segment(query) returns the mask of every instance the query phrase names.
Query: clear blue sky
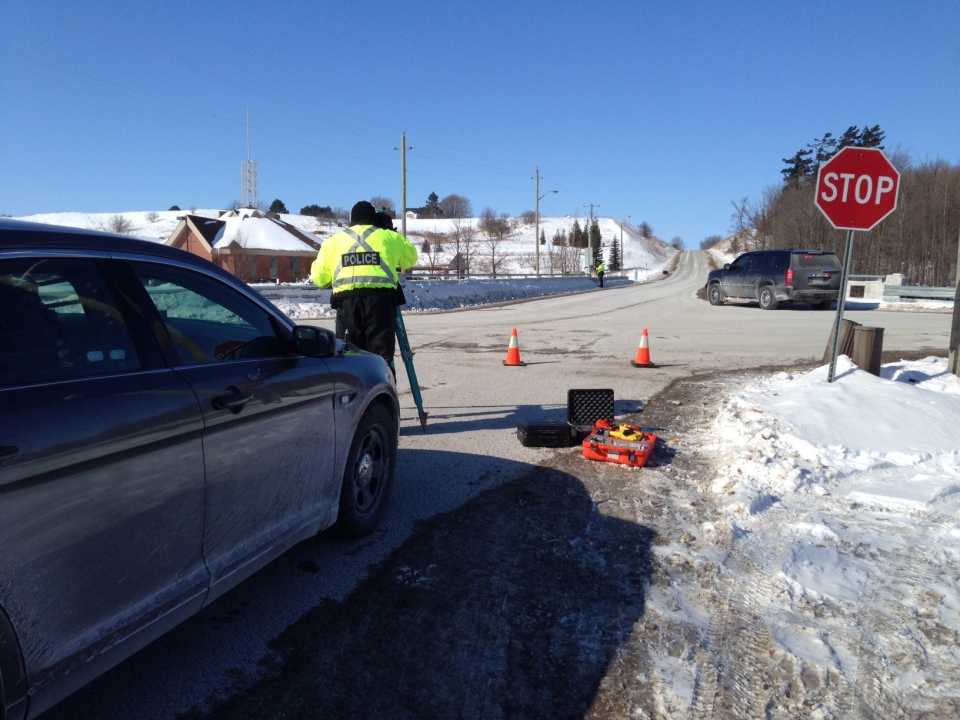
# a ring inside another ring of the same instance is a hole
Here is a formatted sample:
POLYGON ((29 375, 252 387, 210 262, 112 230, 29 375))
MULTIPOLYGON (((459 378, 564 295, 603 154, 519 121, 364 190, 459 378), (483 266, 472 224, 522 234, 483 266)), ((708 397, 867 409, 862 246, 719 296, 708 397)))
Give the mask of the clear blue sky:
POLYGON ((648 222, 664 240, 680 235, 689 247, 730 228, 731 200, 759 196, 765 187, 780 183, 781 160, 828 131, 839 134, 850 125, 881 125, 890 151, 899 147, 917 159, 960 160, 960 1, 873 1, 584 2, 580 1, 400 2, 46 2, 0 0, 0 213, 16 216, 57 211, 100 212, 225 207, 241 197, 241 164, 247 155, 245 109, 251 108, 251 156, 258 164, 260 201, 281 199, 292 212, 312 203, 348 207, 356 200, 382 194, 400 203, 400 133, 408 133, 408 206, 422 205, 429 193, 466 195, 478 213, 485 207, 515 215, 534 208, 534 168, 541 168, 541 193, 558 188, 541 202, 542 215, 588 214, 590 202, 602 216, 648 222))

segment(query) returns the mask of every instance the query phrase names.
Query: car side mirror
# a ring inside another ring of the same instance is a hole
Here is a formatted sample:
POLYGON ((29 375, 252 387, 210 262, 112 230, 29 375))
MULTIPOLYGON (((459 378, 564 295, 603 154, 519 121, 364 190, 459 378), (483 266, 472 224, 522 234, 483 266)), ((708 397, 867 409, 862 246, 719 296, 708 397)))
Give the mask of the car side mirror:
POLYGON ((326 329, 312 326, 298 326, 294 330, 294 344, 298 353, 306 357, 325 358, 333 356, 336 348, 336 339, 334 333, 326 329))
POLYGON ((725 263, 723 267, 725 270, 729 270, 731 266, 731 264, 729 263, 725 263))

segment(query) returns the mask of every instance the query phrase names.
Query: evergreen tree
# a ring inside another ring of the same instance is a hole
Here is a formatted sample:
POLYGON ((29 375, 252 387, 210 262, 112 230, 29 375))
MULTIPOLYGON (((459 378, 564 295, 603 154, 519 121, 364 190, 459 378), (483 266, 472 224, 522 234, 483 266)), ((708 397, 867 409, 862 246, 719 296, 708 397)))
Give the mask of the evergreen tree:
POLYGON ((555 233, 552 239, 553 245, 561 247, 567 245, 567 235, 565 231, 558 228, 555 233))
POLYGON ((424 209, 424 216, 431 218, 435 218, 442 217, 443 213, 440 207, 440 198, 435 192, 431 192, 427 199, 424 209))
POLYGON ((879 124, 872 127, 864 126, 861 134, 860 143, 862 147, 883 149, 883 142, 885 138, 885 133, 881 130, 879 124))
POLYGON ((546 239, 545 232, 543 228, 541 228, 540 231, 539 244, 542 245, 546 245, 546 239))
POLYGON ((789 185, 797 185, 813 175, 813 161, 811 158, 813 151, 809 149, 805 150, 799 150, 793 157, 781 159, 788 166, 781 170, 785 180, 789 185))
POLYGON ((622 267, 621 247, 618 238, 614 235, 608 254, 608 263, 610 271, 614 272, 619 271, 622 267))
POLYGON ((862 139, 861 133, 859 129, 856 125, 851 125, 841 136, 838 143, 838 150, 848 146, 860 146, 862 139))
POLYGON ((319 217, 330 216, 333 214, 332 210, 330 206, 319 206, 315 204, 311 204, 300 209, 300 215, 319 217))
POLYGON ((172 205, 169 209, 169 211, 181 211, 181 208, 177 205, 172 205))
POLYGON ((289 214, 289 212, 286 207, 284 203, 279 199, 275 199, 269 207, 269 211, 271 212, 289 214))
POLYGON ((598 262, 602 260, 602 243, 601 236, 597 219, 593 219, 588 232, 588 241, 589 247, 593 249, 593 256, 598 262))
POLYGON ((814 171, 827 161, 831 157, 836 153, 837 139, 833 137, 833 133, 827 132, 824 136, 807 145, 807 148, 813 152, 813 169, 814 171))
POLYGON ((578 220, 575 219, 570 234, 569 244, 574 247, 585 248, 585 241, 584 234, 579 224, 578 220))

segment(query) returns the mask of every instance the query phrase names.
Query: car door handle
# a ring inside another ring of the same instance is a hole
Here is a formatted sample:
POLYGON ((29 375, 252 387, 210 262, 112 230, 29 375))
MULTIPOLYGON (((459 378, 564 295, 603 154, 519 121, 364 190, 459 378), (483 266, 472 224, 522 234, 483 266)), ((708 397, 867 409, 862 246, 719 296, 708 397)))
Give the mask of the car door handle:
POLYGON ((239 412, 244 404, 250 401, 253 397, 252 393, 241 391, 238 387, 230 385, 226 389, 226 394, 212 398, 212 405, 215 410, 229 409, 235 412, 239 412))
POLYGON ((12 459, 18 456, 20 451, 18 447, 14 446, 0 446, 0 464, 4 461, 12 459))

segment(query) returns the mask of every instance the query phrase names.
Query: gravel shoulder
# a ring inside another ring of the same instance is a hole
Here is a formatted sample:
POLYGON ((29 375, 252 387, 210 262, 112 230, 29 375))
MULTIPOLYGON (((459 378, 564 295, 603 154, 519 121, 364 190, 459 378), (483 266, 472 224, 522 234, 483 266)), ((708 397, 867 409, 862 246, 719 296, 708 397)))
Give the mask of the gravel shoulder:
MULTIPOLYGON (((709 488, 717 468, 702 449, 719 407, 752 377, 777 368, 756 368, 746 371, 684 378, 649 400, 641 412, 626 419, 657 431, 659 443, 646 468, 635 469, 585 460, 577 448, 559 450, 525 476, 482 493, 458 509, 420 523, 411 537, 362 581, 344 602, 326 601, 302 617, 273 642, 256 678, 238 673, 234 688, 181 716, 182 720, 339 717, 370 718, 458 717, 481 718, 829 718, 872 717, 874 709, 899 705, 882 687, 875 652, 861 653, 856 668, 800 662, 775 641, 780 626, 803 626, 808 619, 777 614, 773 548, 760 547, 730 531, 709 488)), ((940 704, 929 715, 899 712, 904 717, 954 717, 958 708, 940 704)), ((863 638, 852 638, 855 647, 868 647, 863 638)))

